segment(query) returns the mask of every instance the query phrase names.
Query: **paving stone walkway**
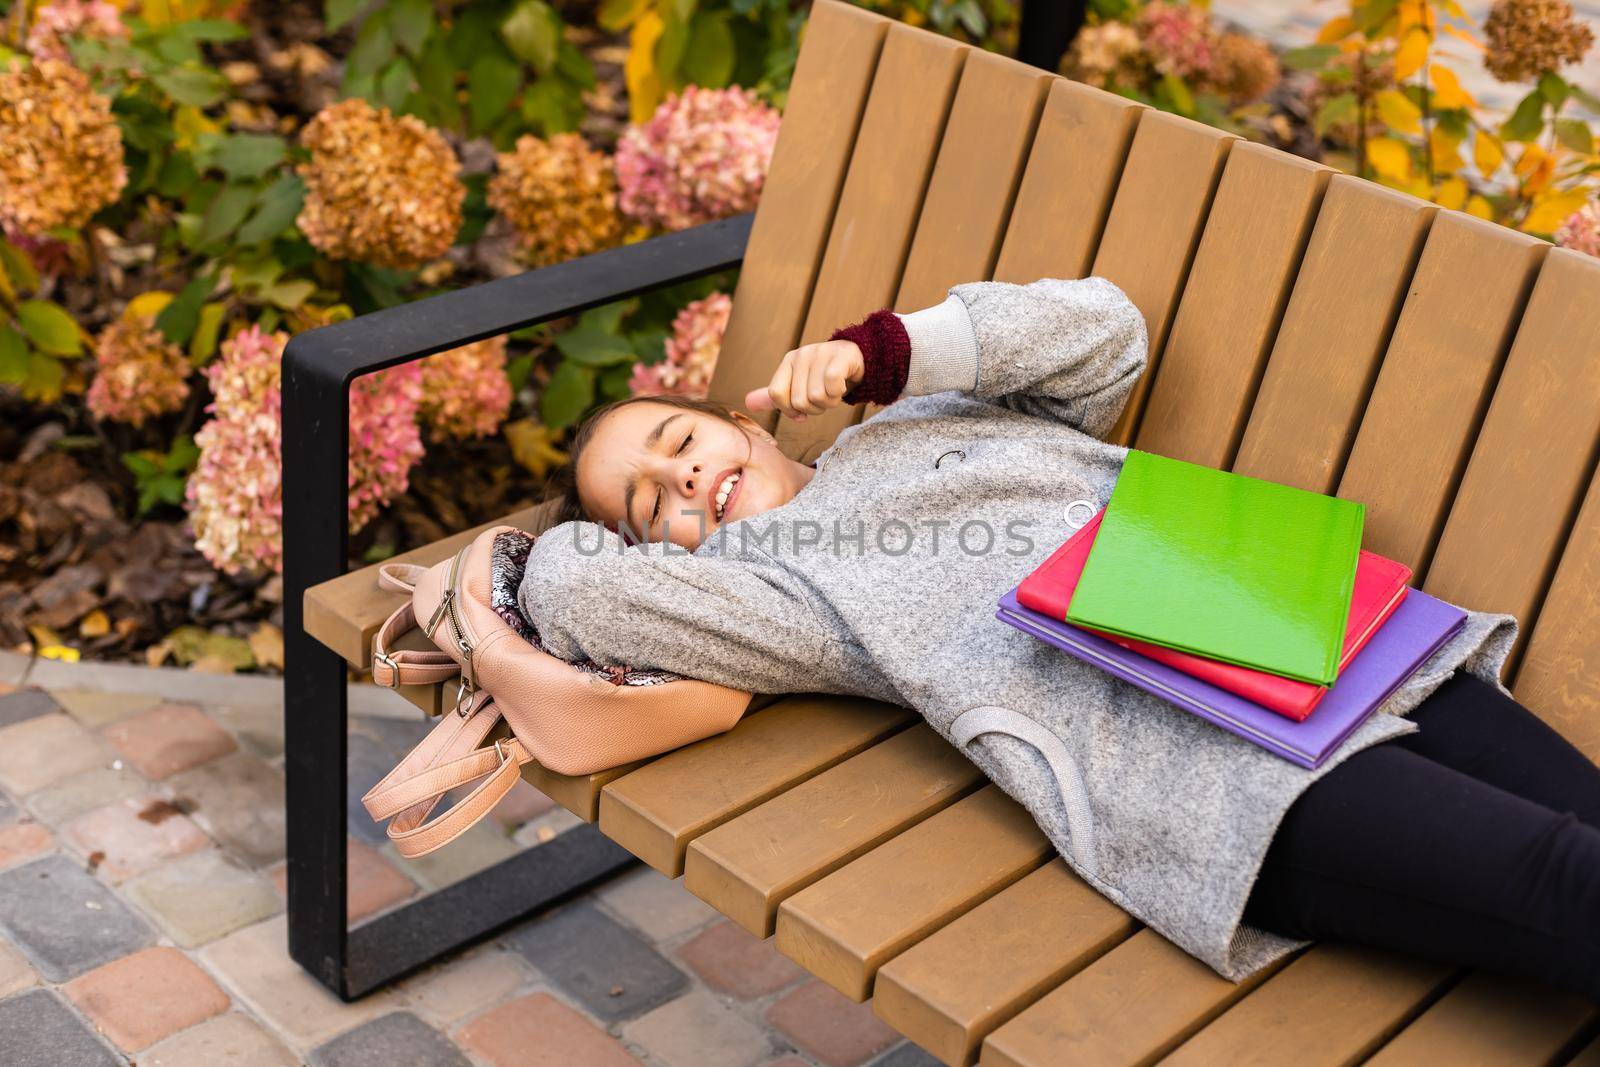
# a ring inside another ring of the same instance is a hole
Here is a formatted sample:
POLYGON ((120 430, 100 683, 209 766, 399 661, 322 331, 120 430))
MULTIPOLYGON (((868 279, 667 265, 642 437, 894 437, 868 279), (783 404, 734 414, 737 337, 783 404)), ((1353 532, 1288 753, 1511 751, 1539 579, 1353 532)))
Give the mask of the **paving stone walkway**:
MULTIPOLYGON (((285 954, 282 706, 276 681, 104 665, 38 663, 0 652, 0 1062, 8 1066, 221 1067, 227 1065, 578 1067, 643 1064, 655 1067, 928 1067, 936 1062, 857 1005, 809 977, 772 947, 730 924, 676 883, 640 866, 500 936, 355 1004, 343 1004, 300 970, 285 954)), ((460 879, 522 848, 538 848, 577 820, 529 786, 456 845, 415 862, 398 857, 357 799, 428 727, 418 712, 388 692, 352 686, 349 905, 357 923, 460 879)))

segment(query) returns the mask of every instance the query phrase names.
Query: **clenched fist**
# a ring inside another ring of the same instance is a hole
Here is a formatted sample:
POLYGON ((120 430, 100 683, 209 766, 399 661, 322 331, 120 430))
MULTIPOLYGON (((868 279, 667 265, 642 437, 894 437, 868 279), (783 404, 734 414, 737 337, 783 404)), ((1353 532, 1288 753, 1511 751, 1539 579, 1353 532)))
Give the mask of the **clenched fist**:
POLYGON ((748 391, 744 405, 751 411, 775 410, 797 421, 803 420, 807 414, 817 414, 841 404, 844 394, 861 381, 865 371, 863 355, 855 341, 831 340, 802 346, 787 353, 767 386, 748 391))

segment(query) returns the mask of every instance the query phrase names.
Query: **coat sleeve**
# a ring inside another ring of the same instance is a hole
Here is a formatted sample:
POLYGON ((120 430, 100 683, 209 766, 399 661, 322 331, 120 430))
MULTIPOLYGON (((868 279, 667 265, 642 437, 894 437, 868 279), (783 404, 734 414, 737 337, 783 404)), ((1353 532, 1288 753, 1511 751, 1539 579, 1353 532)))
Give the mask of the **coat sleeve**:
POLYGON ((1018 411, 1063 422, 1100 439, 1113 428, 1148 361, 1146 328, 1141 312, 1117 285, 1102 276, 1079 279, 1042 278, 1025 284, 989 281, 952 285, 944 302, 900 317, 910 341, 909 365, 903 395, 921 395, 953 389, 988 399, 1018 411))
POLYGON ((823 623, 822 609, 799 580, 775 562, 697 554, 665 541, 626 546, 618 535, 593 522, 569 521, 555 526, 535 539, 518 593, 519 605, 551 652, 570 662, 587 658, 602 665, 660 669, 746 691, 762 693, 827 692, 889 697, 857 646, 823 623))

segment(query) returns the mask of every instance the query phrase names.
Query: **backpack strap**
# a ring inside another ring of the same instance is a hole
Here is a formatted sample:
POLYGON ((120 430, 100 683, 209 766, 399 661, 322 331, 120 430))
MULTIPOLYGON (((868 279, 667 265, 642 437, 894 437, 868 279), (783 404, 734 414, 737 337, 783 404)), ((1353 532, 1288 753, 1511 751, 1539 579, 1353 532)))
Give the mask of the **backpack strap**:
POLYGON ((501 739, 486 748, 480 746, 502 717, 487 693, 478 692, 460 714, 446 715, 403 761, 361 799, 374 820, 391 819, 387 832, 400 854, 408 858, 424 855, 454 840, 489 813, 518 781, 521 766, 532 758, 515 737, 501 739), (427 818, 445 793, 482 778, 482 782, 459 802, 434 819, 427 818))
POLYGON ((393 688, 403 685, 425 685, 441 683, 457 676, 460 671, 459 664, 448 654, 440 650, 389 650, 397 639, 416 625, 413 601, 408 599, 387 618, 373 638, 372 676, 375 684, 393 688))

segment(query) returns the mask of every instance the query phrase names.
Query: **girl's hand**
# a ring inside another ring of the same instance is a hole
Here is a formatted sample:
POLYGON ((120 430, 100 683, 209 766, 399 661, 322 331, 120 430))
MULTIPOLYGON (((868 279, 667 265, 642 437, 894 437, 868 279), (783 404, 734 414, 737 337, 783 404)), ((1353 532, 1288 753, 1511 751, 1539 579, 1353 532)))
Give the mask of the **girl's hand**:
POLYGON ((801 421, 809 414, 817 414, 841 404, 844 394, 861 380, 865 372, 863 353, 854 341, 833 340, 803 346, 787 352, 767 387, 750 390, 746 395, 745 406, 750 411, 776 410, 796 421, 801 421))

